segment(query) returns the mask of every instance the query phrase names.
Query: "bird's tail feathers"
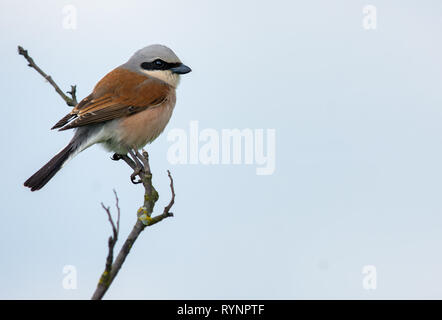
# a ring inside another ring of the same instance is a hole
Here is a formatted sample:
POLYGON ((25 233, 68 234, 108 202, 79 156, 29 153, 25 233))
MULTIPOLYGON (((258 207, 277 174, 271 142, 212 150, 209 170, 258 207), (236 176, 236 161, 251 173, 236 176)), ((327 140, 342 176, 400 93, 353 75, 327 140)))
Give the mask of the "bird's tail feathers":
POLYGON ((24 186, 29 187, 31 191, 35 191, 40 189, 48 183, 51 178, 60 170, 65 163, 79 152, 79 147, 74 138, 67 146, 58 153, 47 163, 27 180, 24 182, 24 186))

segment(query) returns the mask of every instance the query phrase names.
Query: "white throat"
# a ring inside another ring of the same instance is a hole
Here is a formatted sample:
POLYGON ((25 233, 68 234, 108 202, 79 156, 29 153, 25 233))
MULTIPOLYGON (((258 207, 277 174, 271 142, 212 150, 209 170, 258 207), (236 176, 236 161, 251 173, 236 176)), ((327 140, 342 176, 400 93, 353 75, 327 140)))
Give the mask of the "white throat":
POLYGON ((169 70, 142 70, 140 71, 150 76, 156 78, 165 82, 175 88, 177 87, 180 81, 180 77, 179 74, 174 73, 169 70))

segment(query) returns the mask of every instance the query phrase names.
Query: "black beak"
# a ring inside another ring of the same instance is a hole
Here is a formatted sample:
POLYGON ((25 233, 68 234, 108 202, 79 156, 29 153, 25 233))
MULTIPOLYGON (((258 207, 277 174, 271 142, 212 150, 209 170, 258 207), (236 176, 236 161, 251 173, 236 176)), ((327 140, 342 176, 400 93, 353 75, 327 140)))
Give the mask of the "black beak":
POLYGON ((186 74, 192 71, 191 68, 183 64, 182 64, 178 66, 170 69, 173 73, 180 74, 186 74))

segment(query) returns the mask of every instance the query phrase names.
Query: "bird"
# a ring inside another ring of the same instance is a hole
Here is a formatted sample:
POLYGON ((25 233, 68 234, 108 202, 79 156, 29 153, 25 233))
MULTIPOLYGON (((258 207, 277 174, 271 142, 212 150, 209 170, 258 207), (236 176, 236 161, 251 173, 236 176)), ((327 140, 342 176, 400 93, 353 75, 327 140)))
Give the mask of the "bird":
POLYGON ((78 103, 70 112, 56 123, 51 129, 65 130, 73 129, 75 133, 69 143, 40 169, 23 183, 32 191, 39 190, 45 186, 66 163, 81 152, 95 144, 100 144, 117 155, 125 155, 132 150, 137 150, 152 142, 162 133, 170 119, 176 103, 176 89, 180 81, 180 76, 192 72, 191 68, 184 64, 171 49, 164 45, 154 44, 145 47, 135 52, 127 62, 117 67, 104 76, 95 86, 92 92, 78 103))

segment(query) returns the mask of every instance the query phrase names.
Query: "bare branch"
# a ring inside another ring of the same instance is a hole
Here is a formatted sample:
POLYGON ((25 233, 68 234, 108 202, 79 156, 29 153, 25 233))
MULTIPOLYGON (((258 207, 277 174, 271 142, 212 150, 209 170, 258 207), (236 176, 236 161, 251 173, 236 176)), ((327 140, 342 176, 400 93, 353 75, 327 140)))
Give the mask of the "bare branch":
POLYGON ((71 98, 66 95, 65 94, 56 83, 52 78, 50 75, 48 75, 39 67, 37 65, 34 61, 29 55, 27 50, 20 46, 18 46, 18 51, 19 55, 21 55, 27 60, 28 64, 28 66, 36 70, 44 79, 48 81, 55 90, 66 103, 69 106, 73 106, 77 105, 76 92, 76 87, 75 85, 71 86, 71 91, 66 92, 71 95, 71 98))
POLYGON ((113 258, 113 254, 115 245, 118 240, 119 230, 120 215, 119 200, 116 192, 114 189, 114 194, 116 199, 117 217, 117 222, 115 224, 110 211, 110 207, 106 207, 102 202, 101 205, 103 209, 104 209, 107 215, 113 231, 113 236, 110 236, 108 240, 108 254, 106 259, 105 270, 100 278, 100 282, 107 283, 112 269, 113 258))
MULTIPOLYGON (((111 159, 116 160, 122 159, 131 167, 139 178, 145 188, 143 206, 138 210, 137 214, 138 218, 132 230, 125 241, 117 256, 110 266, 106 263, 106 268, 99 280, 96 290, 92 296, 92 300, 99 300, 103 298, 122 266, 132 247, 140 234, 147 226, 151 226, 161 221, 166 218, 174 216, 170 210, 174 203, 175 195, 173 180, 169 170, 168 174, 170 181, 170 185, 172 196, 170 202, 164 209, 162 214, 152 217, 153 209, 158 198, 158 194, 152 184, 152 175, 149 164, 147 152, 143 150, 141 154, 136 150, 131 153, 142 163, 137 163, 126 155, 114 155, 111 159)), ((109 253, 111 250, 116 243, 111 243, 111 236, 109 242, 109 253)), ((117 227, 112 229, 119 229, 119 217, 117 223, 117 227)), ((118 198, 116 195, 116 205, 118 210, 118 198)), ((103 206, 108 214, 110 218, 108 210, 103 206)), ((109 260, 109 254, 108 255, 107 263, 109 260)))
POLYGON ((168 176, 170 180, 170 184, 171 192, 172 196, 170 201, 169 203, 164 209, 163 213, 169 213, 169 211, 173 205, 175 201, 175 193, 174 188, 173 179, 169 170, 167 170, 168 176))
POLYGON ((116 191, 115 188, 113 191, 116 199, 116 203, 115 205, 117 209, 117 224, 116 228, 117 232, 117 236, 119 233, 120 217, 120 214, 119 199, 116 191))

